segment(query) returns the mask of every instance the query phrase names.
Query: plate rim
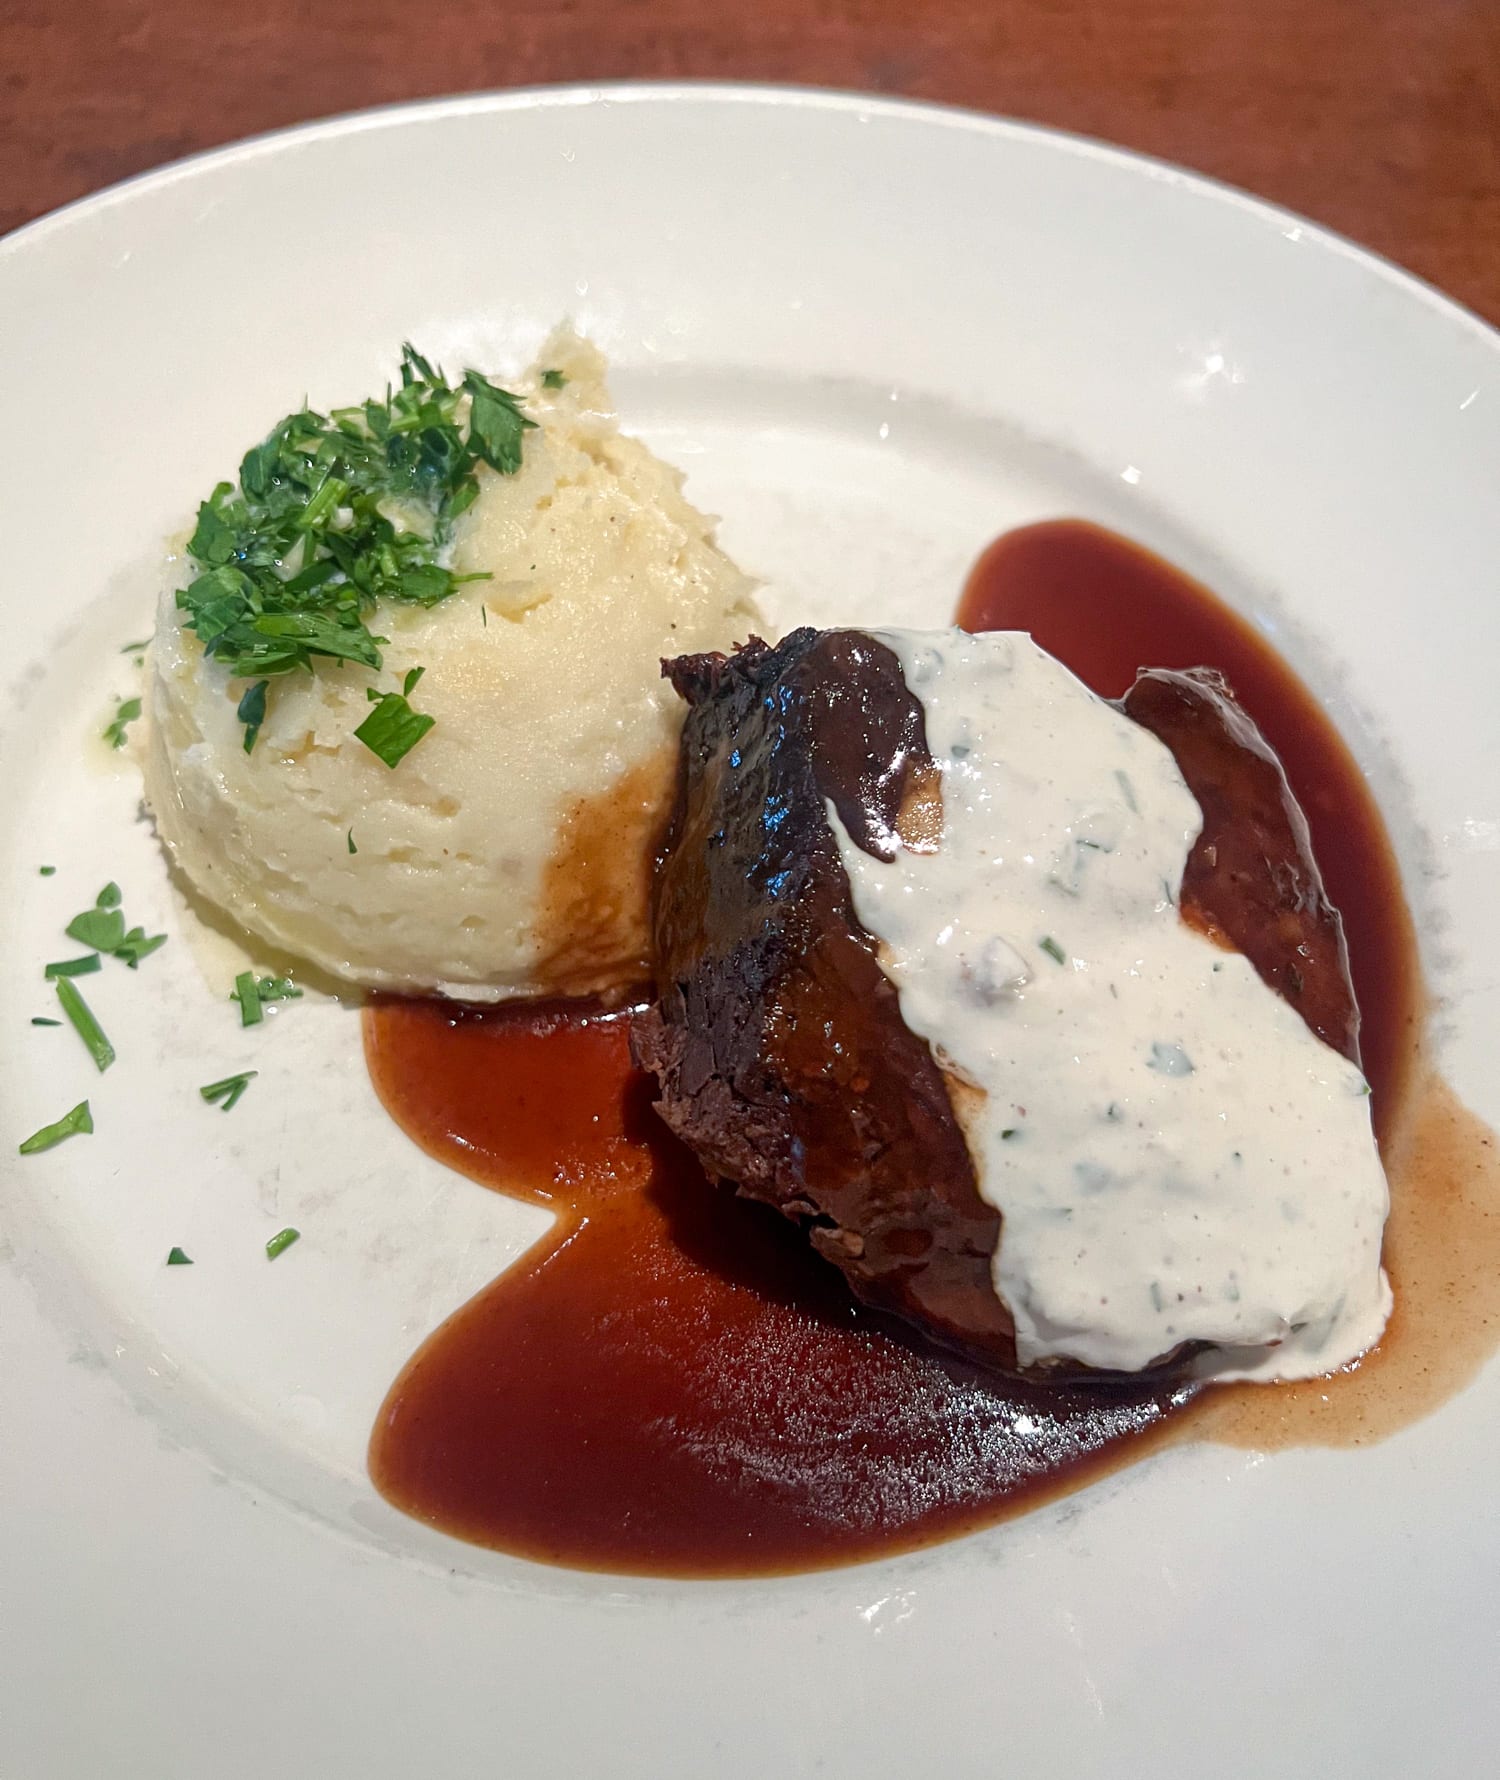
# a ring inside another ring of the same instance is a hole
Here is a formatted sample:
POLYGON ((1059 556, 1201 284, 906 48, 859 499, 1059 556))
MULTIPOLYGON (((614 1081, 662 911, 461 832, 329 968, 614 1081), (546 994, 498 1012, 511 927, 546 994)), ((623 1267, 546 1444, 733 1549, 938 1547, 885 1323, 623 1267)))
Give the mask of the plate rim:
MULTIPOLYGON (((1344 263, 1371 293, 1385 292, 1404 307, 1414 297, 1421 308, 1405 312, 1412 339, 1420 339, 1424 330, 1441 326, 1448 341, 1468 340, 1487 355, 1500 341, 1500 331, 1402 268, 1314 223, 1244 192, 1188 170, 1089 138, 959 108, 823 89, 731 82, 626 82, 528 88, 398 103, 334 116, 226 144, 147 171, 90 194, 30 222, 0 241, 0 285, 13 267, 19 272, 25 253, 40 252, 43 276, 56 276, 46 257, 55 234, 64 246, 73 228, 89 229, 138 196, 149 205, 156 196, 199 176, 255 180, 261 158, 388 129, 435 129, 458 117, 534 117, 573 106, 660 101, 664 106, 724 103, 761 108, 759 128, 768 127, 777 112, 795 111, 809 117, 865 113, 922 126, 957 128, 1002 156, 1010 151, 1061 153, 1074 165, 1097 168, 1104 179, 1118 172, 1153 181, 1174 203, 1179 194, 1186 203, 1212 203, 1212 212, 1227 198, 1232 214, 1250 227, 1302 228, 1308 245, 1333 249, 1333 263, 1314 253, 1308 269, 1344 263)), ((511 1599, 498 1608, 499 1591, 471 1588, 461 1577, 461 1567, 431 1566, 402 1552, 390 1569, 421 1572, 421 1599, 456 1625, 462 1621, 465 1599, 474 1614, 484 1613, 493 1625, 511 1617, 513 1631, 527 1623, 527 1604, 511 1599), (446 1569, 450 1578, 445 1595, 441 1575, 446 1569)), ((739 1629, 760 1624, 759 1613, 780 1619, 786 1582, 820 1584, 828 1575, 875 1578, 876 1564, 847 1570, 771 1581, 766 1600, 739 1629)), ((906 1612, 899 1593, 861 1610, 862 1628, 854 1636, 876 1637, 894 1631, 906 1612), (877 1617, 888 1598, 898 1603, 885 1625, 877 1617)), ((330 1551, 325 1573, 342 1578, 350 1574, 350 1541, 327 1539, 328 1528, 321 1524, 307 1530, 309 1539, 330 1551)), ((244 1529, 246 1507, 272 1506, 273 1492, 260 1490, 252 1483, 224 1494, 235 1498, 225 1524, 244 1529)), ((163 1773, 185 1773, 179 1762, 208 1750, 187 1730, 192 1747, 172 1741, 159 1752, 163 1773)), ((618 1595, 606 1595, 575 1606, 581 1620, 619 1623, 618 1595)), ((278 1512, 264 1518, 271 1528, 266 1544, 289 1545, 298 1536, 297 1517, 278 1512)), ((138 1713, 167 1696, 158 1686, 119 1706, 111 1705, 106 1722, 122 1723, 122 1713, 138 1713)), ((693 1584, 703 1595, 705 1615, 714 1599, 742 1597, 745 1582, 693 1584)), ((243 1734, 241 1715, 247 1703, 243 1699, 214 1732, 226 1740, 243 1734)), ((244 1752, 231 1753, 222 1743, 217 1746, 227 1774, 245 1772, 237 1764, 244 1752)), ((329 1754, 321 1736, 301 1749, 294 1761, 329 1754)), ((625 1578, 629 1611, 640 1608, 640 1578, 625 1578)), ((471 1700, 472 1723, 477 1727, 493 1723, 487 1708, 471 1700)), ((896 1653, 894 1636, 881 1646, 865 1643, 872 1674, 876 1652, 896 1653)), ((639 1746, 636 1756, 666 1753, 655 1735, 639 1746)), ((521 1746, 500 1738, 491 1753, 515 1757, 521 1746)), ((127 1659, 120 1667, 139 1689, 140 1665, 127 1659)), ((141 1746, 132 1739, 120 1746, 120 1757, 128 1760, 141 1746)), ((200 1476, 185 1494, 208 1501, 200 1476)), ((246 1632, 235 1633, 226 1649, 243 1651, 246 1632)), ((266 1732, 245 1745, 264 1754, 266 1732)), ((300 1690, 316 1684, 316 1671, 297 1683, 300 1690)), ((662 1597, 671 1599, 681 1584, 666 1584, 662 1597)), ((553 1604, 549 1590, 537 1594, 549 1611, 553 1604)), ((325 1571, 310 1563, 305 1574, 315 1578, 325 1571)), ((689 1750, 698 1746, 696 1731, 688 1733, 689 1750)), ((330 1724, 343 1721, 341 1710, 330 1713, 330 1724)), ((441 1689, 432 1695, 434 1704, 447 1696, 441 1689)), ((621 1580, 606 1576, 592 1578, 607 1584, 621 1580)), ((303 1640, 300 1628, 290 1646, 294 1648, 303 1640)), ((278 1569, 269 1573, 277 1581, 284 1573, 278 1569)), ((385 1772, 383 1762, 368 1771, 385 1772)), ((799 1761, 789 1772, 804 1772, 799 1761)), ((292 1507, 283 1498, 275 1508, 292 1507)), ((1140 194, 1151 187, 1130 187, 1140 194)))
POLYGON ((1307 232, 1312 243, 1354 263, 1356 269, 1419 300, 1437 315, 1500 350, 1500 328, 1436 284, 1387 255, 1305 214, 1215 176, 1102 137, 961 104, 813 84, 708 79, 626 80, 541 83, 396 100, 260 131, 157 164, 74 198, 0 236, 0 278, 13 258, 53 235, 144 194, 311 142, 428 124, 449 118, 616 104, 704 102, 715 104, 798 108, 835 114, 879 113, 891 119, 1044 145, 1078 158, 1113 165, 1133 175, 1158 180, 1198 196, 1224 202, 1268 225, 1289 225, 1307 232))

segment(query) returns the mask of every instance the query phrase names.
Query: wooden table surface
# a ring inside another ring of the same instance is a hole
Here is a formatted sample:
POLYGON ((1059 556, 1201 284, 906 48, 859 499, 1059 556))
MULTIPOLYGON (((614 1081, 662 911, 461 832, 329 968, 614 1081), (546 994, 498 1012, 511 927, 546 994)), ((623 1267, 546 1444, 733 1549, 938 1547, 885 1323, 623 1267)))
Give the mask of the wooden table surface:
POLYGON ((919 96, 1027 118, 1115 141, 1199 169, 1306 213, 1397 260, 1500 324, 1500 0, 745 0, 717 7, 699 0, 244 0, 0 0, 0 233, 99 186, 207 146, 314 117, 412 97, 555 81, 691 77, 789 81, 919 96))

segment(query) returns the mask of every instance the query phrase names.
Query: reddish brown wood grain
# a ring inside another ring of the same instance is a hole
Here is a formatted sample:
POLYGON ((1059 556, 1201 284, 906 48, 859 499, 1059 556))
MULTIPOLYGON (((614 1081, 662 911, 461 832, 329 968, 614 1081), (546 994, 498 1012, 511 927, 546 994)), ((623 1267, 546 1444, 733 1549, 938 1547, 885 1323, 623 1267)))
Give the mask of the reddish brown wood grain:
POLYGON ((1116 141, 1197 168, 1307 213, 1399 261, 1500 322, 1500 4, 1495 0, 747 0, 717 7, 698 0, 336 0, 0 0, 0 231, 123 176, 203 147, 313 117, 411 97, 574 79, 690 77, 794 81, 916 95, 1036 120, 1116 141))

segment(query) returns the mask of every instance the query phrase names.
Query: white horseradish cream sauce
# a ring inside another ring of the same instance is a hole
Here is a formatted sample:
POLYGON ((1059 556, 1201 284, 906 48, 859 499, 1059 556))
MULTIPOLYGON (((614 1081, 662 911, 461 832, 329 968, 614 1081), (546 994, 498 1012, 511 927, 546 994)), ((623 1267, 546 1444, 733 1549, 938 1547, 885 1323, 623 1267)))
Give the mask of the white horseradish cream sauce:
POLYGON ((859 849, 828 807, 859 920, 876 939, 908 1028, 929 1042, 939 1063, 984 1092, 962 1116, 982 1196, 1003 1216, 993 1286, 1013 1316, 1021 1365, 1064 1358, 1098 1368, 1138 1371, 1187 1341, 1214 1345, 1201 1369, 1214 1375, 1286 1380, 1328 1372, 1356 1358, 1379 1338, 1392 1302, 1379 1257, 1389 1194, 1372 1132, 1367 1084, 1357 1068, 1321 1041, 1239 954, 1223 950, 1180 920, 1177 896, 1202 815, 1166 745, 1095 695, 1024 633, 879 631, 924 709, 929 748, 942 776, 943 826, 935 852, 900 851, 887 863, 859 849))

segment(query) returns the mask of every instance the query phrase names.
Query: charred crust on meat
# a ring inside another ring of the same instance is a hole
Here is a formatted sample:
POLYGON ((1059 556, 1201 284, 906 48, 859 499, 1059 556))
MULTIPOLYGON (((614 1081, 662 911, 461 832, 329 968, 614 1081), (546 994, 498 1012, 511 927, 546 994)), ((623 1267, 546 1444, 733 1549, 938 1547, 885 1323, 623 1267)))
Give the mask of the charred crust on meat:
POLYGON ((931 765, 921 704, 910 694, 893 651, 861 633, 803 630, 772 647, 755 639, 732 656, 692 656, 670 663, 667 672, 687 704, 677 802, 656 885, 654 913, 658 1006, 635 1027, 636 1058, 659 1077, 661 1116, 693 1147, 708 1170, 805 1225, 817 1250, 842 1267, 861 1299, 912 1319, 940 1339, 1013 1358, 1010 1321, 989 1285, 1000 1217, 984 1202, 940 1072, 925 1042, 908 1031, 871 937, 858 923, 824 800, 833 805, 854 840, 877 857, 893 856, 901 812, 913 782, 931 765))

